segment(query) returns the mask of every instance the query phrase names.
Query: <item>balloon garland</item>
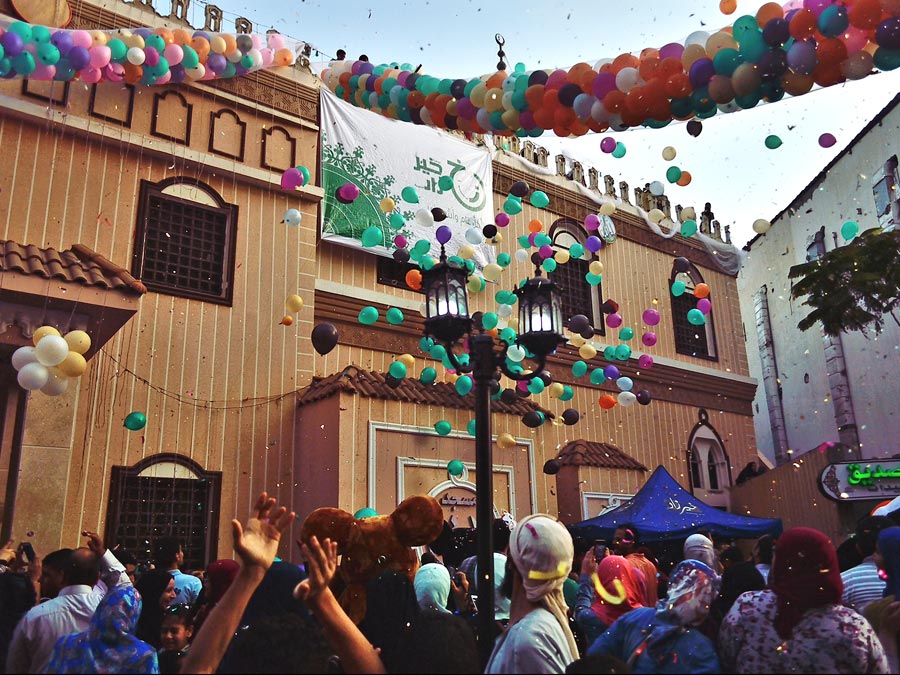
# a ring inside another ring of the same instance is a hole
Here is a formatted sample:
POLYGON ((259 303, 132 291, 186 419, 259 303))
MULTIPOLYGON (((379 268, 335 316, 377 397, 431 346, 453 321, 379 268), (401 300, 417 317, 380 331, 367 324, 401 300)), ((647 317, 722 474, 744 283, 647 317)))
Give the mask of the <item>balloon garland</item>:
POLYGON ((266 35, 217 33, 198 30, 151 28, 104 30, 76 30, 56 29, 18 21, 0 26, 0 77, 66 81, 77 79, 91 84, 103 81, 148 85, 233 78, 267 67, 293 65, 295 53, 284 36, 274 33, 266 35))
POLYGON ((792 0, 786 4, 767 3, 753 16, 741 16, 732 25, 711 34, 700 30, 679 43, 644 49, 639 56, 623 54, 593 66, 582 62, 568 69, 526 71, 524 64, 517 64, 513 72, 502 71, 472 79, 442 79, 418 73, 408 64, 375 65, 361 61, 337 61, 321 74, 326 85, 345 101, 394 119, 446 129, 509 136, 536 137, 549 130, 561 137, 641 126, 662 127, 673 121, 707 117, 807 93, 815 85, 825 87, 865 77, 875 70, 888 71, 900 67, 900 3, 883 0, 855 0, 846 3, 832 0, 792 0))

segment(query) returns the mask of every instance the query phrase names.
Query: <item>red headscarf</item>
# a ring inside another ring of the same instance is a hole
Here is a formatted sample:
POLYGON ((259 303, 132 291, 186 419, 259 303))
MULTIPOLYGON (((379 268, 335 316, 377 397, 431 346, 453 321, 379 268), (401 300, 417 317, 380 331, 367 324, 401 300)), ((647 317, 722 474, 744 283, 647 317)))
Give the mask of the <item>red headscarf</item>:
POLYGON ((599 565, 597 574, 601 584, 610 597, 615 598, 622 597, 614 581, 619 580, 625 591, 625 596, 622 602, 616 603, 603 598, 595 588, 594 601, 590 608, 606 626, 610 626, 618 618, 624 614, 636 608, 644 606, 644 592, 638 580, 633 565, 623 557, 611 555, 602 559, 599 565))
POLYGON ((209 581, 208 600, 213 606, 217 603, 232 584, 240 568, 239 564, 235 561, 230 559, 222 559, 210 563, 207 568, 207 577, 209 581))
POLYGON ((776 542, 774 559, 768 586, 777 594, 778 608, 774 624, 777 632, 782 639, 789 639, 794 627, 809 609, 831 604, 840 604, 843 590, 836 550, 830 539, 820 531, 811 528, 797 527, 787 531, 776 542))

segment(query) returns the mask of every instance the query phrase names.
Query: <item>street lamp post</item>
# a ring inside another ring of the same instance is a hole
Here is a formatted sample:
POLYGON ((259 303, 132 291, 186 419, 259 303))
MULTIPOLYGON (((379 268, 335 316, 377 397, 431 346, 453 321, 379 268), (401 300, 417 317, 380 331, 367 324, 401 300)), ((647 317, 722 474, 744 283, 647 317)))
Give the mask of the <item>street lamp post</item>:
POLYGON ((442 244, 440 262, 421 274, 426 309, 425 334, 444 344, 450 362, 458 372, 470 373, 474 383, 475 403, 476 514, 478 639, 482 662, 486 663, 492 650, 494 633, 494 572, 492 539, 493 499, 491 404, 491 390, 499 381, 499 371, 514 380, 531 380, 542 373, 548 355, 554 352, 562 340, 562 315, 557 286, 551 280, 541 277, 538 269, 534 278, 529 279, 514 291, 519 303, 519 333, 515 343, 533 359, 536 367, 529 372, 514 372, 507 365, 507 352, 512 344, 506 343, 498 350, 491 334, 469 315, 466 289, 468 270, 463 266, 449 262, 442 244), (454 343, 468 334, 469 364, 460 363, 453 352, 454 343))

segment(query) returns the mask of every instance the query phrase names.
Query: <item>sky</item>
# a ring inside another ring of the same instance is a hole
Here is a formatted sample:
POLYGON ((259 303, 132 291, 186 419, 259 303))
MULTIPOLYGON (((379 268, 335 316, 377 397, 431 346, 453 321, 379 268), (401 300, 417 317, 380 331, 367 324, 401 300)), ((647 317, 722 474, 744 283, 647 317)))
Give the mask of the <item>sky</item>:
MULTIPOLYGON (((410 63, 431 76, 467 79, 495 72, 498 60, 495 34, 502 34, 509 69, 521 61, 527 69, 566 68, 583 61, 594 65, 599 60, 673 42, 682 43, 694 31, 715 32, 745 14, 754 14, 764 3, 757 0, 739 0, 735 14, 722 15, 718 0, 694 0, 687 2, 630 2, 604 3, 575 0, 559 3, 525 0, 516 3, 442 2, 431 0, 385 4, 347 0, 337 3, 320 0, 215 0, 225 14, 224 31, 233 30, 235 17, 247 17, 260 34, 270 27, 313 46, 312 61, 324 64, 341 48, 351 60, 364 53, 374 63, 410 63)), ((684 123, 674 123, 663 129, 641 129, 590 135, 577 139, 560 139, 549 132, 534 140, 555 154, 560 152, 634 187, 661 180, 672 203, 695 206, 698 212, 709 201, 717 220, 731 228, 732 241, 740 247, 755 236, 751 225, 757 218, 774 219, 900 90, 900 69, 746 110, 703 120, 703 131, 696 139, 688 134, 684 123), (600 150, 601 139, 608 135, 625 144, 627 155, 618 160, 600 150), (694 177, 689 187, 668 184, 665 169, 674 164, 694 177), (838 143, 826 150, 817 140, 825 132, 834 135, 838 143), (775 134, 784 142, 777 150, 766 149, 765 138, 775 134), (669 145, 678 151, 672 163, 663 159, 662 150, 669 145)), ((191 24, 202 27, 205 3, 197 0, 190 4, 191 24)))

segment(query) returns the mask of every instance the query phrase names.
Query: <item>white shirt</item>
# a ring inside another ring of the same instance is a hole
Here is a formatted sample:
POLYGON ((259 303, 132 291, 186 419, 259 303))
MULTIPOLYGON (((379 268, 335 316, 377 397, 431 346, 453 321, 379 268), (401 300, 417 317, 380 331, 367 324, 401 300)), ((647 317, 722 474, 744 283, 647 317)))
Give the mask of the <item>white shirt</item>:
POLYGON ((59 638, 87 630, 95 611, 103 596, 103 587, 112 588, 121 584, 131 584, 124 568, 110 551, 106 551, 101 560, 104 587, 81 585, 64 586, 57 597, 35 606, 21 619, 14 632, 9 648, 6 665, 6 673, 43 673, 50 661, 55 644, 59 638))
POLYGON ((567 638, 555 616, 547 610, 541 607, 533 610, 516 623, 512 625, 497 638, 490 658, 485 670, 487 674, 556 673, 564 673, 566 668, 575 658, 571 651, 567 638))

